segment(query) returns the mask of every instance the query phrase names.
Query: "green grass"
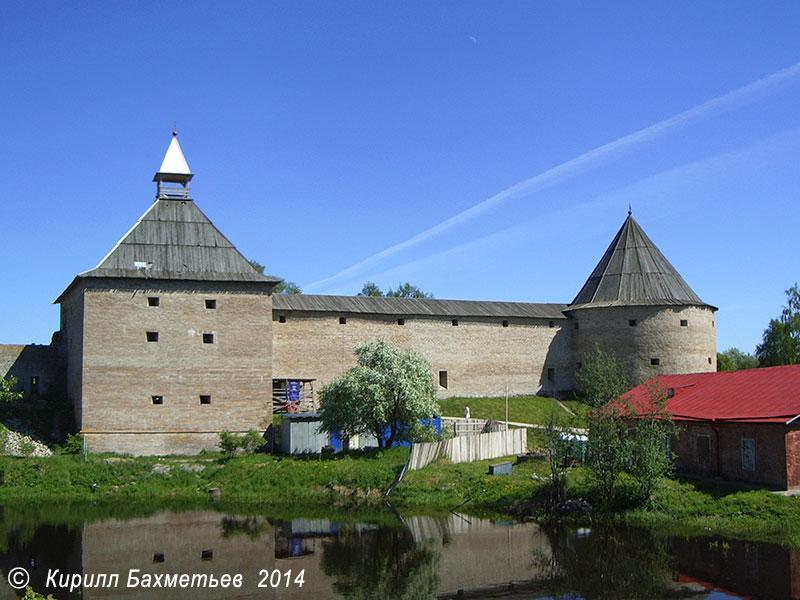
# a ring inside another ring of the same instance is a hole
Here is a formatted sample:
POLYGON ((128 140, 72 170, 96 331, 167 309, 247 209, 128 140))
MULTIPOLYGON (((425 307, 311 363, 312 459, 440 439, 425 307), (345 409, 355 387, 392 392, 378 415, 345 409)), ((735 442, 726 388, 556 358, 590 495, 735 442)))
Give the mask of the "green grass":
MULTIPOLYGON (((117 512, 164 509, 177 510, 205 507, 245 514, 284 509, 316 515, 331 511, 380 510, 385 500, 382 494, 400 471, 408 456, 407 447, 308 457, 281 457, 264 454, 226 459, 219 456, 161 457, 90 456, 86 463, 81 456, 64 455, 41 458, 0 458, 0 504, 20 506, 32 510, 46 501, 75 515, 98 506, 117 512), (208 489, 217 488, 222 492, 218 500, 211 499, 208 489)), ((775 542, 800 548, 800 498, 691 480, 662 480, 647 508, 633 505, 631 480, 624 476, 619 487, 619 501, 608 511, 596 510, 580 518, 588 523, 601 520, 653 528, 668 535, 716 535, 775 542)), ((453 465, 441 459, 421 470, 408 473, 388 498, 398 510, 413 513, 439 514, 452 509, 475 515, 521 514, 523 505, 531 517, 546 518, 534 499, 542 497, 546 485, 537 479, 549 476, 546 458, 514 465, 511 476, 488 476, 488 465, 503 459, 453 465)), ((569 471, 567 493, 570 498, 586 498, 596 507, 600 506, 586 469, 576 468, 569 471)))
MULTIPOLYGON (((562 403, 575 413, 575 418, 571 415, 557 402, 551 398, 536 396, 517 396, 508 398, 509 421, 532 424, 546 424, 550 418, 551 412, 555 411, 555 415, 559 422, 578 427, 584 427, 586 423, 585 416, 589 409, 586 405, 576 401, 566 401, 562 403)), ((485 419, 505 420, 505 397, 497 398, 451 398, 439 401, 443 416, 456 417, 464 417, 464 407, 469 405, 471 417, 485 419)))

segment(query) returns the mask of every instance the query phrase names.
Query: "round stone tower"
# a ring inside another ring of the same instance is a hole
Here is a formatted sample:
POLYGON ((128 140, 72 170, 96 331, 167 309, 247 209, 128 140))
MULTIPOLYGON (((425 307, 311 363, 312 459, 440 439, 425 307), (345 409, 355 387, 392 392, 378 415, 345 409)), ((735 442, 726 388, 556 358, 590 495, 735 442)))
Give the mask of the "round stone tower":
POLYGON ((628 367, 631 387, 658 375, 716 371, 715 307, 704 303, 692 290, 644 232, 629 213, 628 217, 586 283, 565 312, 573 321, 573 346, 576 372, 580 369, 585 358, 597 344, 606 353, 614 355, 628 367))

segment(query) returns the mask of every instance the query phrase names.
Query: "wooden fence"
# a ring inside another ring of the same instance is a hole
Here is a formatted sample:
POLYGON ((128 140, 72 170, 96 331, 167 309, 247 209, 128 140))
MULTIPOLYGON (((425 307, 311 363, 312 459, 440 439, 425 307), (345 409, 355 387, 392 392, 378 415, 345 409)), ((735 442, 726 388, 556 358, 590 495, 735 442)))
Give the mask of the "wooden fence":
POLYGON ((442 456, 446 457, 453 463, 471 462, 515 454, 521 454, 526 452, 527 437, 526 429, 513 429, 509 430, 482 434, 461 436, 441 442, 425 443, 416 443, 412 445, 407 471, 420 469, 442 456))

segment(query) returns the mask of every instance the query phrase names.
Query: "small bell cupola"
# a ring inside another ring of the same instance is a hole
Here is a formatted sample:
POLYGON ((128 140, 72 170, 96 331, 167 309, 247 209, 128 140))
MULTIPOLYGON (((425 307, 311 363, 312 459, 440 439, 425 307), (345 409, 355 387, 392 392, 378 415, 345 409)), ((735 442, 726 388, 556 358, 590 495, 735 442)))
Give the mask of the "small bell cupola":
POLYGON ((157 199, 174 199, 187 200, 191 199, 189 183, 193 176, 190 170, 177 139, 177 131, 173 131, 173 136, 160 168, 152 180, 157 183, 157 199))

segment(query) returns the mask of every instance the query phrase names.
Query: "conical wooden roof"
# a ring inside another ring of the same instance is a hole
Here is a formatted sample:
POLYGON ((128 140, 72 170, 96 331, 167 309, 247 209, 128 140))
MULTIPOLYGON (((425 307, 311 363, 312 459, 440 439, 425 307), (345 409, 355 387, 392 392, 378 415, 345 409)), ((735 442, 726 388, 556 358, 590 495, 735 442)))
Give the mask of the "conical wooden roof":
POLYGON ((708 306, 694 292, 644 232, 630 214, 589 278, 571 304, 568 310, 593 307, 647 305, 691 305, 708 306))

